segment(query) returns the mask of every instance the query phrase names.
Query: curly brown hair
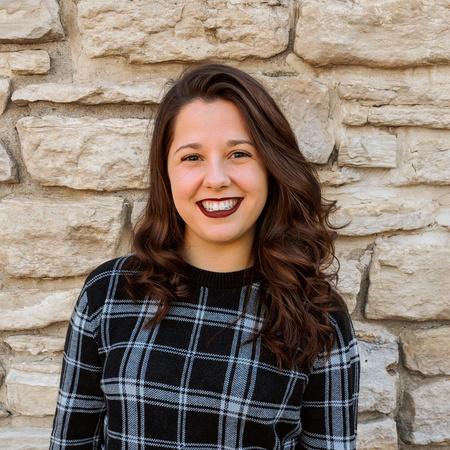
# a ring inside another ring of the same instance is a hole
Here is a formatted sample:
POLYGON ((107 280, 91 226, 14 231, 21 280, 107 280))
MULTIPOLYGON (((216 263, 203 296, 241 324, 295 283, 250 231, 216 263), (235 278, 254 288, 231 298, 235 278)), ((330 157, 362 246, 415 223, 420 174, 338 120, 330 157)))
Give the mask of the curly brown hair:
MULTIPOLYGON (((265 206, 258 219, 252 249, 253 265, 251 270, 260 272, 262 278, 259 298, 265 308, 264 326, 247 343, 261 336, 262 344, 275 354, 278 366, 310 371, 313 363, 319 353, 325 350, 329 357, 335 338, 334 329, 329 323, 328 311, 343 310, 348 311, 345 301, 337 290, 338 270, 325 272, 336 258, 333 244, 338 234, 329 220, 329 215, 336 210, 336 201, 323 200, 316 168, 301 153, 292 128, 274 100, 259 81, 237 68, 217 63, 204 63, 186 68, 178 79, 169 81, 169 88, 162 99, 155 119, 150 151, 148 200, 139 220, 133 229, 132 254, 125 263, 125 267, 132 270, 126 274, 125 290, 133 300, 148 296, 159 300, 158 312, 146 324, 149 328, 162 320, 169 309, 171 301, 193 299, 193 293, 187 274, 187 266, 181 255, 184 232, 184 223, 174 205, 167 169, 167 156, 173 137, 174 122, 181 108, 197 98, 209 102, 219 99, 232 101, 240 110, 269 175, 269 193, 265 206)), ((250 289, 246 289, 246 305, 250 289)))

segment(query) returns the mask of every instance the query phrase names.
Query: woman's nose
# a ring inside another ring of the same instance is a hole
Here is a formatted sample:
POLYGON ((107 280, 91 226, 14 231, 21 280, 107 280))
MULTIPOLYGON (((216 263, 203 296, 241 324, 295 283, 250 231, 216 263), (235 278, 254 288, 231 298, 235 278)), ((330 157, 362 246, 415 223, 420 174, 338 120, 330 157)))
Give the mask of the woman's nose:
POLYGON ((230 183, 230 179, 228 175, 227 170, 224 163, 220 162, 212 162, 206 166, 204 178, 204 183, 206 187, 218 188, 219 187, 226 186, 230 183))

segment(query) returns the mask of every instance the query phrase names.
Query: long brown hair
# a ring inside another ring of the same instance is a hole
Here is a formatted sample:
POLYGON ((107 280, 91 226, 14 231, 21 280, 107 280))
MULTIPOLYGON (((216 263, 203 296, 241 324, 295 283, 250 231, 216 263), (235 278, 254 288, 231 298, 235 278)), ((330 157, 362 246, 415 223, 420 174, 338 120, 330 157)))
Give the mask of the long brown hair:
POLYGON ((345 302, 337 290, 338 270, 323 272, 337 259, 334 252, 335 227, 329 221, 329 215, 336 210, 336 201, 324 201, 316 170, 303 156, 290 125, 278 106, 260 82, 241 70, 227 65, 215 63, 203 63, 186 69, 177 80, 169 81, 170 88, 162 99, 155 119, 150 151, 148 200, 140 219, 133 230, 132 256, 126 260, 125 267, 135 270, 126 274, 125 289, 134 300, 146 295, 159 299, 158 311, 147 325, 151 326, 161 321, 168 311, 171 301, 191 298, 192 294, 186 275, 186 264, 180 253, 184 234, 184 223, 174 206, 167 169, 167 154, 173 138, 174 121, 181 108, 197 98, 208 102, 220 99, 232 101, 240 110, 269 175, 269 194, 264 208, 257 221, 252 253, 254 263, 253 268, 263 275, 259 297, 267 312, 263 326, 251 341, 261 335, 262 342, 276 357, 278 367, 286 367, 309 371, 317 355, 324 350, 329 356, 335 337, 326 312, 336 310, 347 310, 345 302))

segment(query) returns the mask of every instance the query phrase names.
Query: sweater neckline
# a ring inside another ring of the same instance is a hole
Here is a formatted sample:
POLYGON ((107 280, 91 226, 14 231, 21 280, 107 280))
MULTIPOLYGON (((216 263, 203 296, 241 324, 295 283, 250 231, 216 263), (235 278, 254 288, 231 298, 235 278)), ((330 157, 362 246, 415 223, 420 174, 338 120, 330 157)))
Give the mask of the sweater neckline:
POLYGON ((187 275, 194 284, 211 288, 239 288, 262 280, 262 274, 253 266, 242 270, 227 272, 219 272, 211 271, 194 266, 186 262, 187 275))

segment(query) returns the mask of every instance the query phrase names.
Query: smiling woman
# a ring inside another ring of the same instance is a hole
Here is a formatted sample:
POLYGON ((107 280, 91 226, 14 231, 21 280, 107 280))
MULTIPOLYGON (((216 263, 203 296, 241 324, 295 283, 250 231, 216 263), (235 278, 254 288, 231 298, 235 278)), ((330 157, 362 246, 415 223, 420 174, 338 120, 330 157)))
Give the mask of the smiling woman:
POLYGON ((105 262, 89 273, 74 309, 67 334, 58 400, 49 449, 197 449, 356 449, 356 441, 360 364, 358 345, 347 306, 336 288, 337 273, 326 270, 333 262, 335 233, 327 219, 337 203, 324 201, 315 169, 303 156, 290 125, 270 95, 258 81, 241 70, 222 64, 204 64, 190 68, 168 89, 158 109, 150 148, 148 200, 143 214, 134 231, 131 253, 105 262))
POLYGON ((172 141, 169 147, 167 168, 174 203, 178 213, 185 224, 185 229, 182 250, 183 258, 192 265, 222 272, 237 270, 247 267, 255 232, 256 222, 265 205, 268 191, 268 174, 256 148, 252 142, 243 116, 233 102, 219 99, 207 102, 198 98, 184 106, 179 112, 175 121, 172 141), (191 141, 195 143, 182 144, 191 141))

